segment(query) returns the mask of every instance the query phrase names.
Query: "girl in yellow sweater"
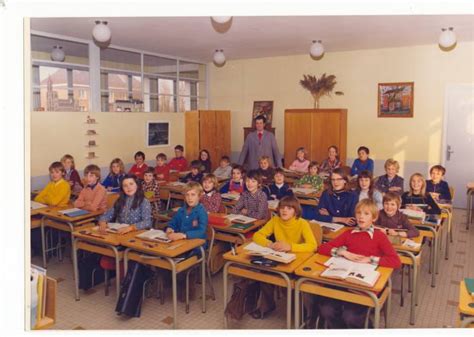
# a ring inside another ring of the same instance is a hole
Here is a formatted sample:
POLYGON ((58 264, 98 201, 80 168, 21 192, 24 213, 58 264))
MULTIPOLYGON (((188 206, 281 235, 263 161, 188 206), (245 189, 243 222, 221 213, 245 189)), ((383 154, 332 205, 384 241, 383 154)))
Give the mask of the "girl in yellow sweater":
MULTIPOLYGON (((302 210, 298 200, 293 196, 285 196, 280 200, 278 208, 279 216, 274 216, 267 224, 254 234, 253 239, 259 245, 271 248, 277 251, 284 252, 300 253, 307 252, 313 252, 317 249, 317 244, 309 223, 301 217, 302 210), (275 240, 274 242, 268 239, 273 233, 275 240)), ((267 314, 275 309, 274 290, 274 286, 267 283, 260 283, 260 295, 258 308, 250 313, 255 319, 262 318, 267 314)))
POLYGON ((49 206, 56 206, 60 207, 68 205, 71 193, 71 189, 69 183, 63 179, 65 172, 64 165, 60 162, 54 162, 49 166, 49 171, 51 180, 39 194, 35 197, 34 201, 39 202, 45 204, 49 206))

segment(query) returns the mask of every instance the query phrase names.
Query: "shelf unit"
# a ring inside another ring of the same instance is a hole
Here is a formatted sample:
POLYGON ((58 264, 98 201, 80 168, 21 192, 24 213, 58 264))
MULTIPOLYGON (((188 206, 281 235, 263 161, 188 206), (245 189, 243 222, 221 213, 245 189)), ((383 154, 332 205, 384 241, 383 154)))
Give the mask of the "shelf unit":
POLYGON ((37 321, 35 326, 32 330, 38 330, 45 329, 49 328, 55 324, 56 318, 56 308, 57 286, 57 282, 54 278, 46 277, 46 289, 45 312, 45 317, 37 321))

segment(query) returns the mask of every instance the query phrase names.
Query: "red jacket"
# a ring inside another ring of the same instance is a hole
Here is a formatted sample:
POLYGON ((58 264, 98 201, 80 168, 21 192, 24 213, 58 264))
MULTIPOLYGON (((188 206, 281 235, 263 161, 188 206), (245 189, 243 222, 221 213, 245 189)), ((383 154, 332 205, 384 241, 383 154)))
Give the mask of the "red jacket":
POLYGON ((180 172, 185 171, 188 169, 188 164, 185 158, 183 157, 178 157, 180 158, 174 157, 176 158, 172 158, 170 162, 168 164, 169 169, 171 170, 175 170, 180 172))
POLYGON ((371 238, 368 232, 354 232, 350 230, 340 235, 335 239, 320 246, 318 252, 324 255, 331 256, 331 252, 332 248, 345 246, 349 252, 366 256, 371 256, 380 257, 379 266, 394 268, 398 268, 402 265, 400 259, 386 235, 386 234, 379 230, 375 230, 373 234, 373 238, 371 238))

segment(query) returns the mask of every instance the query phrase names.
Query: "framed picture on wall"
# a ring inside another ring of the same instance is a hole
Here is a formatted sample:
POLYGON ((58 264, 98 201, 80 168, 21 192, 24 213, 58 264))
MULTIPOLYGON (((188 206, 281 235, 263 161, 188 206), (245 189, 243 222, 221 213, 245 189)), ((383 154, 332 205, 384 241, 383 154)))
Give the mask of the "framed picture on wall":
POLYGON ((146 145, 147 147, 164 146, 169 146, 169 131, 170 123, 167 121, 147 121, 146 145))
POLYGON ((253 107, 252 120, 252 127, 255 127, 255 118, 258 116, 263 115, 266 119, 266 126, 267 128, 271 127, 272 123, 273 107, 273 101, 254 101, 253 107))
POLYGON ((378 83, 378 117, 413 117, 414 107, 414 82, 401 82, 397 83, 378 83))

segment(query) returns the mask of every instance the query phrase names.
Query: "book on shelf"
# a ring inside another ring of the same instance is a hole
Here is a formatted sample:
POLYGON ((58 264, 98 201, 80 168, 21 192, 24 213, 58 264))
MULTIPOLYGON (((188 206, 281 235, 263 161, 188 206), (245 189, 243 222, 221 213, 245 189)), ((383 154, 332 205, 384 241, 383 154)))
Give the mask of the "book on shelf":
POLYGON ((47 205, 34 201, 31 201, 31 209, 34 210, 43 208, 48 207, 47 205))
POLYGON ((406 208, 402 209, 400 209, 400 213, 401 212, 410 218, 418 220, 424 220, 426 216, 426 213, 422 211, 415 210, 406 208))
POLYGON ((291 187, 292 191, 296 194, 302 194, 307 195, 312 194, 317 192, 317 190, 313 188, 307 188, 295 187, 291 187))
POLYGON ((323 264, 328 267, 319 275, 322 277, 337 279, 364 286, 373 287, 379 278, 381 274, 376 270, 376 266, 366 263, 359 263, 351 261, 342 257, 332 257, 323 264))
POLYGON ((326 228, 332 232, 335 232, 345 227, 345 226, 341 224, 324 222, 320 221, 312 220, 309 222, 319 224, 321 227, 326 228))
POLYGON ((76 217, 85 215, 90 214, 90 212, 82 209, 76 208, 73 208, 69 209, 63 210, 57 212, 60 213, 69 217, 76 217))
POLYGON ((239 194, 231 193, 222 193, 221 196, 223 199, 234 200, 238 200, 240 199, 240 195, 239 194))
POLYGON ((151 229, 149 230, 137 235, 138 238, 149 241, 158 242, 163 242, 167 243, 171 242, 166 233, 162 230, 155 229, 151 229))
POLYGON ((255 222, 257 219, 243 215, 239 214, 230 214, 225 217, 232 222, 245 224, 249 224, 255 222))
POLYGON ((296 259, 296 255, 292 253, 279 252, 267 247, 260 246, 253 241, 244 247, 245 252, 249 255, 256 256, 261 256, 267 259, 286 264, 291 262, 296 259))

